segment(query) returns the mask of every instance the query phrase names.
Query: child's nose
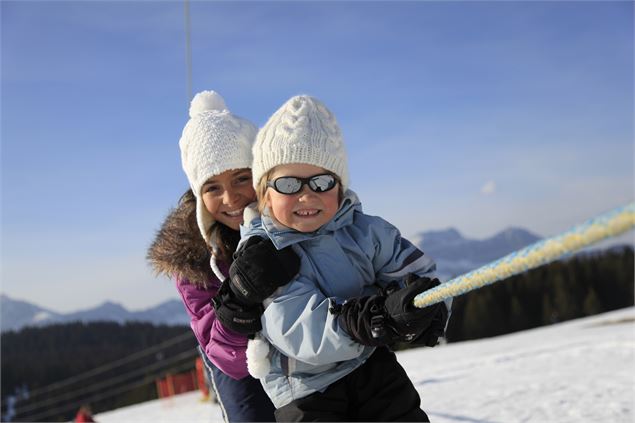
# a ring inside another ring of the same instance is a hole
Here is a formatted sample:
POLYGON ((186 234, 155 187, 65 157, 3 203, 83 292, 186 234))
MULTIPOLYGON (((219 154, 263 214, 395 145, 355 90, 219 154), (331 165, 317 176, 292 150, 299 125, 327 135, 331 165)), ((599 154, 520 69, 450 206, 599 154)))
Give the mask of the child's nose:
POLYGON ((311 196, 315 194, 309 187, 308 185, 304 185, 300 191, 300 199, 311 196))

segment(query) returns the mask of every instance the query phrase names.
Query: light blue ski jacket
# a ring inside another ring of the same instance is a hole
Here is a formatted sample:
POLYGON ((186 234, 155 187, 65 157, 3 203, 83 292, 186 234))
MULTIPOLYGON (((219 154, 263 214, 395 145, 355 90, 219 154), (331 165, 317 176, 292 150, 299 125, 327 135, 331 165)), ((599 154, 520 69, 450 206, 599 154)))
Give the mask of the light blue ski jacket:
POLYGON ((270 355, 271 371, 261 382, 277 409, 290 402, 326 388, 364 363, 375 349, 355 342, 339 325, 337 317, 328 311, 332 303, 342 303, 349 298, 375 294, 380 286, 385 286, 392 281, 402 282, 408 273, 432 277, 436 267, 433 261, 400 235, 398 229, 381 218, 364 214, 356 194, 348 189, 336 216, 314 233, 302 233, 283 226, 265 212, 262 216, 254 219, 243 228, 242 243, 250 236, 269 237, 278 250, 291 245, 301 260, 300 272, 293 281, 277 290, 265 303, 266 308, 262 317, 263 335, 273 347, 270 355))

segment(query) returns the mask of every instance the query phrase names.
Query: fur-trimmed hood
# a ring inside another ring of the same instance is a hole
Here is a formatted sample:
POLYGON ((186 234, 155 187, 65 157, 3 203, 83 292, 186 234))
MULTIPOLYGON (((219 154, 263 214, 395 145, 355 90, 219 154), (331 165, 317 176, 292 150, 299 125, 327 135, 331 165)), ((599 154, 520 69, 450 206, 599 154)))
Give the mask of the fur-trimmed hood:
POLYGON ((156 273, 165 275, 171 278, 186 279, 191 283, 202 288, 207 287, 209 281, 216 278, 210 266, 211 253, 200 233, 196 219, 195 203, 181 202, 176 208, 172 209, 164 221, 147 253, 147 259, 156 273))

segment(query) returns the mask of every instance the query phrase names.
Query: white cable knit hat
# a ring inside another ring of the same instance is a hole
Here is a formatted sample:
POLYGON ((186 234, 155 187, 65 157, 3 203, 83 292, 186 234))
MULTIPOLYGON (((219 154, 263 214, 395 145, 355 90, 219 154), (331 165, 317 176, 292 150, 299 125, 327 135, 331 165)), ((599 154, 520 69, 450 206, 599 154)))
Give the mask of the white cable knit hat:
POLYGON ((257 128, 250 122, 231 113, 226 107, 224 99, 217 93, 213 91, 202 91, 193 97, 189 111, 190 119, 184 127, 179 143, 182 165, 197 201, 197 222, 202 235, 206 242, 211 245, 208 232, 214 221, 211 215, 207 210, 202 200, 201 191, 203 184, 210 178, 229 170, 251 167, 252 157, 251 151, 257 128))
POLYGON ((297 163, 309 164, 321 167, 334 173, 340 178, 343 191, 347 190, 349 183, 347 158, 341 132, 335 117, 321 101, 306 95, 299 95, 291 98, 276 111, 259 131, 253 149, 254 159, 252 169, 254 187, 257 186, 262 176, 277 165, 297 163))

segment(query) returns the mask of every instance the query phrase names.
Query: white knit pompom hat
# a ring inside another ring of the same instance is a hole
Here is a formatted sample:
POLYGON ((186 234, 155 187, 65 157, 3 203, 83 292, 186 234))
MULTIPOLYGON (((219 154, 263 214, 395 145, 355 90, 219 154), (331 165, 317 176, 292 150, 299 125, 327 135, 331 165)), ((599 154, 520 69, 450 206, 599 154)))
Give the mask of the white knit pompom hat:
POLYGON ((323 168, 335 174, 340 178, 343 191, 347 190, 349 183, 347 157, 340 129, 335 117, 323 103, 315 98, 305 95, 299 95, 291 98, 275 112, 258 132, 253 149, 253 158, 252 171, 254 187, 257 187, 261 177, 277 165, 297 163, 309 164, 323 168))
POLYGON ((252 154, 251 150, 257 129, 252 123, 231 113, 226 107, 224 99, 217 93, 213 91, 202 91, 193 97, 189 111, 190 119, 184 127, 179 143, 181 154, 182 166, 187 176, 191 188, 197 200, 197 222, 201 233, 206 242, 214 247, 211 243, 208 231, 214 220, 203 204, 201 190, 204 183, 210 178, 229 170, 245 168, 251 168, 252 154))

